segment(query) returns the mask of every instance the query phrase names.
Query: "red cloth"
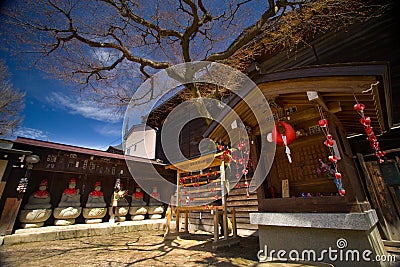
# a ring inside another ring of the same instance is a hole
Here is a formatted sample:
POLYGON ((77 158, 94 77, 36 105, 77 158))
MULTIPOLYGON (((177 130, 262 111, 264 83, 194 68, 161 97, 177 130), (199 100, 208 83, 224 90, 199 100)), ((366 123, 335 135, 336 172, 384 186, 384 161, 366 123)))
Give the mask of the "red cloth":
POLYGON ((134 194, 134 198, 137 199, 143 199, 143 192, 135 192, 134 194))
POLYGON ((103 196, 103 192, 95 190, 91 192, 90 195, 91 196, 103 196))
POLYGON ((35 198, 39 198, 44 199, 49 197, 49 192, 46 190, 39 190, 35 192, 34 195, 35 198))
POLYGON ((72 195, 76 195, 77 193, 77 189, 73 188, 68 188, 64 190, 63 193, 64 194, 72 195))
POLYGON ((161 195, 157 192, 152 192, 151 195, 153 198, 159 198, 160 196, 161 195))

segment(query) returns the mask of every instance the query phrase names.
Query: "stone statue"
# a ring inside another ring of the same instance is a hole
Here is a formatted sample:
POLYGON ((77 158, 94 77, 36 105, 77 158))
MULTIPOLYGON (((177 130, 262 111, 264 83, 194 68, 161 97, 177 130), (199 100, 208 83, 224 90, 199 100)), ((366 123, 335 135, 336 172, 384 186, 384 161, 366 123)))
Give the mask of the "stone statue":
POLYGON ((72 178, 69 183, 69 184, 68 188, 64 190, 60 201, 58 206, 61 207, 79 207, 81 204, 80 200, 80 196, 79 189, 76 189, 76 180, 73 178, 72 178))
POLYGON ((80 196, 79 189, 76 189, 76 178, 71 178, 69 182, 68 188, 64 190, 60 201, 57 208, 54 208, 53 215, 56 219, 55 221, 55 225, 63 226, 66 225, 70 225, 75 223, 75 219, 81 214, 82 209, 80 200, 80 196))
POLYGON ((94 186, 94 190, 89 194, 86 206, 83 210, 83 216, 86 220, 84 221, 87 223, 100 223, 102 222, 102 218, 106 215, 107 211, 106 204, 104 200, 103 192, 101 190, 101 185, 100 181, 97 181, 94 186))
POLYGON ((132 199, 131 206, 129 210, 129 214, 131 215, 131 220, 142 220, 144 219, 146 214, 147 214, 146 202, 143 199, 143 192, 142 192, 140 187, 136 187, 135 192, 132 197, 132 199))
POLYGON ((132 197, 131 207, 132 206, 146 206, 146 202, 143 199, 144 195, 140 187, 136 187, 135 192, 132 197))
POLYGON ((160 197, 160 195, 156 186, 155 187, 154 185, 153 190, 150 196, 151 196, 149 203, 148 212, 150 220, 151 219, 158 219, 162 218, 162 213, 163 215, 164 209, 163 204, 158 200, 160 197))
POLYGON ((44 179, 40 182, 39 186, 39 190, 35 191, 29 198, 28 202, 24 207, 24 209, 47 209, 51 207, 50 200, 51 200, 50 195, 47 189, 48 183, 48 179, 44 179))
POLYGON ((51 200, 49 192, 47 191, 48 181, 47 179, 43 179, 39 185, 39 190, 30 195, 27 203, 21 211, 19 215, 19 219, 23 228, 32 228, 39 227, 43 226, 45 221, 50 217, 52 212, 51 207, 50 200, 51 200))
POLYGON ((86 206, 87 208, 92 207, 106 207, 106 202, 105 204, 103 193, 101 190, 101 184, 98 180, 95 184, 94 190, 89 194, 86 206))

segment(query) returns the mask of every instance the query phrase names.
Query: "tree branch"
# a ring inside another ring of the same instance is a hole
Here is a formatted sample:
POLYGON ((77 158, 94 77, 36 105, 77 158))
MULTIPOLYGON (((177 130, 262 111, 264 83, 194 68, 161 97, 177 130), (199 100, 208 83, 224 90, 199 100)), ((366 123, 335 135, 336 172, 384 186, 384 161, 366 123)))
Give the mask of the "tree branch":
MULTIPOLYGON (((275 4, 273 0, 268 0, 269 4, 267 11, 263 13, 260 19, 256 24, 251 27, 244 33, 232 43, 228 49, 223 52, 217 53, 212 54, 203 60, 209 61, 213 61, 226 59, 233 55, 237 51, 245 45, 251 41, 261 32, 263 25, 267 23, 269 19, 276 15, 275 4)), ((281 3, 279 4, 283 6, 285 4, 281 3)))
POLYGON ((156 31, 161 37, 165 37, 169 36, 172 37, 176 37, 180 39, 182 38, 182 34, 180 32, 173 30, 163 28, 139 16, 132 12, 125 0, 120 0, 120 6, 113 0, 101 0, 104 2, 108 4, 117 9, 118 12, 124 17, 131 19, 138 24, 139 24, 145 27, 156 31))

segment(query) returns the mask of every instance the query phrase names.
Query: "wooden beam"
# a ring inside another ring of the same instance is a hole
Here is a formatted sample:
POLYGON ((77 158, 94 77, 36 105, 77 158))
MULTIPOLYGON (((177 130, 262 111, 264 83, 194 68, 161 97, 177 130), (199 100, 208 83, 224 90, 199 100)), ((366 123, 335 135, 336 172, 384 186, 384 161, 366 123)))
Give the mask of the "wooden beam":
POLYGON ((326 93, 336 92, 340 93, 351 94, 361 94, 365 89, 370 87, 371 84, 376 82, 376 78, 372 76, 343 76, 341 77, 325 77, 303 78, 275 81, 263 83, 258 85, 261 90, 265 96, 274 95, 279 94, 279 95, 305 92, 310 91, 316 91, 326 93))

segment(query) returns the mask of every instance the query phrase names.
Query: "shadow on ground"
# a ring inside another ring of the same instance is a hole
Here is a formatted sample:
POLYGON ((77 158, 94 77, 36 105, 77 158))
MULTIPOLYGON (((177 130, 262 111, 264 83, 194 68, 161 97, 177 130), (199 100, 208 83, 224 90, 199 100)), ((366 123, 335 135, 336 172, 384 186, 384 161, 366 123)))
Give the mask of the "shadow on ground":
POLYGON ((99 236, 43 242, 37 242, 5 246, 0 247, 0 266, 147 266, 257 266, 258 237, 254 236, 246 237, 240 237, 240 244, 212 251, 212 236, 205 234, 194 234, 187 238, 177 238, 173 240, 164 240, 162 231, 139 231, 108 236, 99 236))

